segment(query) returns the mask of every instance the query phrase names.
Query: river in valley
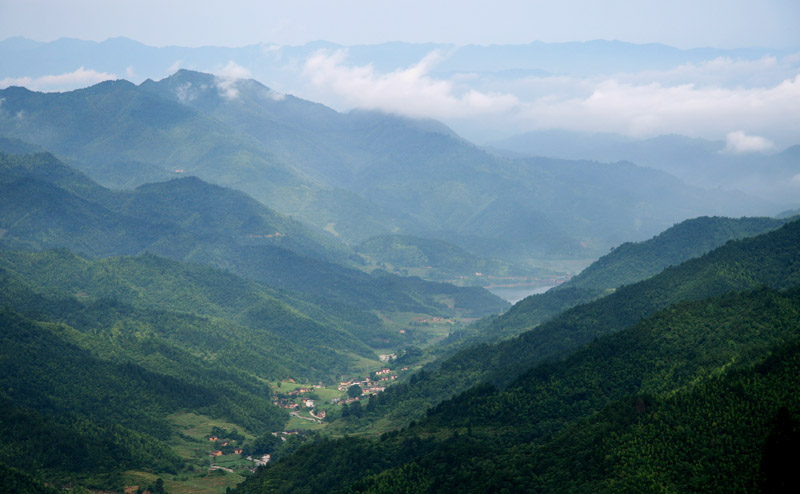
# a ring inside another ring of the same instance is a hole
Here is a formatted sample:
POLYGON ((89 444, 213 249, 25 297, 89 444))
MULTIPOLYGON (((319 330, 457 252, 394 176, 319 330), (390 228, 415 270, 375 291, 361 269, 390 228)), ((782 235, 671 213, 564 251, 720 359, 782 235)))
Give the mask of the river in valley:
POLYGON ((487 288, 488 291, 514 304, 530 295, 535 294, 543 293, 551 288, 554 285, 514 285, 510 286, 498 286, 487 288))

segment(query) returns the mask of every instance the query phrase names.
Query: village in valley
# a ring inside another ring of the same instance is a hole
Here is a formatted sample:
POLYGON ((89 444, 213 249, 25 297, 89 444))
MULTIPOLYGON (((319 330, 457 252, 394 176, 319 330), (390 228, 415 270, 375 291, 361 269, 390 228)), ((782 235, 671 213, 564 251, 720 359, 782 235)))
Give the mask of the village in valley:
MULTIPOLYGON (((410 368, 406 366, 395 369, 385 366, 364 376, 354 377, 341 381, 336 385, 309 384, 299 383, 292 379, 287 379, 276 383, 276 392, 273 404, 289 411, 291 417, 287 430, 272 432, 275 442, 279 444, 295 437, 324 427, 327 420, 333 416, 338 416, 337 408, 367 399, 382 392, 410 368)), ((213 427, 206 438, 209 442, 210 471, 220 470, 231 473, 238 473, 248 470, 253 473, 259 466, 264 466, 272 459, 272 455, 255 448, 236 430, 229 431, 220 427, 213 427)), ((392 354, 381 355, 381 360, 385 363, 392 361, 396 356, 392 354)))
MULTIPOLYGON (((302 385, 297 383, 292 379, 280 382, 276 391, 276 398, 274 404, 290 411, 292 417, 302 419, 321 424, 336 407, 356 402, 383 392, 388 386, 399 378, 401 373, 408 371, 408 366, 393 370, 386 366, 363 377, 356 377, 341 381, 336 387, 319 384, 311 385, 302 385), (287 388, 292 388, 287 391, 281 391, 287 388)), ((381 360, 385 362, 396 356, 390 354, 381 356, 381 360)))

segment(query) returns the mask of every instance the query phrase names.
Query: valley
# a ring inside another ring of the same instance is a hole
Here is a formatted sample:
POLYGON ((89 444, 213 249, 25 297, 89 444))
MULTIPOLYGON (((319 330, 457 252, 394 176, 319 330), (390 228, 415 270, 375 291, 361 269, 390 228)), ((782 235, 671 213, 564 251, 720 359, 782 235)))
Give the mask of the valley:
MULTIPOLYGON (((58 92, 37 91, 33 80, 5 78, 0 90, 0 435, 0 486, 22 494, 177 494, 525 492, 780 492, 795 472, 784 461, 800 444, 800 205, 797 142, 782 150, 734 128, 726 142, 675 135, 648 137, 560 130, 532 130, 479 146, 435 119, 366 104, 343 111, 267 86, 232 60, 245 52, 254 61, 291 53, 272 79, 289 81, 314 67, 340 73, 349 55, 367 64, 351 68, 365 93, 410 79, 432 85, 397 97, 427 100, 445 90, 450 105, 488 105, 487 84, 528 94, 520 85, 574 83, 596 60, 624 70, 653 65, 663 56, 681 62, 676 80, 717 52, 593 40, 581 43, 490 46, 390 43, 331 53, 333 43, 287 47, 219 48, 212 56, 231 61, 222 74, 202 70, 202 63, 172 63, 159 77, 110 77, 58 92), (412 53, 426 58, 410 68, 389 68, 412 53), (541 67, 531 67, 530 53, 539 55, 541 67), (557 61, 565 53, 583 62, 557 61)), ((64 55, 127 48, 127 56, 212 53, 211 47, 146 49, 128 40, 41 43, 12 38, 0 43, 0 53, 26 54, 44 64, 64 55)), ((503 126, 486 117, 486 138, 553 103, 545 97, 534 107, 509 112, 503 126)), ((626 84, 605 83, 587 101, 597 102, 626 84)), ((764 80, 796 62, 784 52, 764 80)), ((25 64, 0 59, 0 72, 25 64)), ((720 51, 746 58, 762 50, 720 51)), ((466 127, 474 114, 454 112, 466 127)), ((316 78, 298 89, 312 93, 316 78)), ((711 67, 735 63, 717 58, 711 67)))

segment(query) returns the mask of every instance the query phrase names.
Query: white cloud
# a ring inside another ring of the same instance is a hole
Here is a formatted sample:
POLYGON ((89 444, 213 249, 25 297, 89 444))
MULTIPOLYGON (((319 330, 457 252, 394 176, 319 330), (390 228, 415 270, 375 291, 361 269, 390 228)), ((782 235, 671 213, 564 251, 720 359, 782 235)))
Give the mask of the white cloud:
POLYGON ((116 75, 104 72, 99 72, 82 66, 73 72, 55 75, 47 75, 39 77, 34 77, 5 78, 0 81, 0 88, 5 88, 11 86, 22 86, 32 90, 45 92, 64 91, 93 85, 108 80, 115 80, 119 78, 116 75))
POLYGON ((132 66, 128 66, 126 69, 126 76, 129 80, 135 78, 135 74, 134 67, 132 66))
POLYGON ((271 89, 266 93, 266 97, 273 100, 274 101, 281 101, 285 99, 286 95, 283 93, 271 89))
POLYGON ((333 93, 344 100, 346 105, 362 108, 375 109, 418 117, 445 118, 461 118, 489 113, 505 113, 518 106, 520 102, 514 95, 481 91, 457 86, 453 81, 433 78, 429 72, 444 55, 434 50, 413 66, 381 74, 372 65, 350 66, 345 65, 347 54, 343 49, 333 52, 321 49, 307 59, 303 68, 303 74, 317 89, 333 93))
POLYGON ((220 95, 226 99, 231 100, 238 99, 240 94, 237 86, 239 80, 252 77, 252 73, 247 69, 237 64, 233 61, 229 61, 225 66, 214 71, 218 75, 215 79, 215 83, 220 95))
POLYGON ((628 83, 640 84, 657 81, 662 84, 675 85, 690 83, 700 86, 745 87, 767 86, 777 84, 786 79, 794 76, 800 69, 800 62, 795 55, 784 56, 781 60, 773 56, 767 56, 757 59, 733 59, 729 57, 721 57, 697 63, 688 63, 666 70, 620 74, 613 76, 619 80, 628 83))
POLYGON ((180 102, 185 103, 193 101, 197 96, 197 91, 193 90, 191 81, 181 85, 176 88, 176 95, 180 102))
POLYGON ((282 46, 277 44, 271 44, 261 43, 260 48, 263 55, 274 57, 275 60, 280 60, 282 56, 282 46))
POLYGON ((800 112, 800 75, 772 87, 747 89, 739 88, 699 87, 693 84, 671 86, 654 83, 641 85, 627 84, 612 79, 598 83, 590 96, 553 100, 544 98, 531 103, 525 117, 536 127, 565 128, 577 130, 614 132, 641 137, 671 133, 719 139, 735 129, 748 128, 761 134, 773 132, 800 135, 800 122, 796 117, 800 112))
POLYGON ((438 118, 477 142, 492 133, 509 135, 540 129, 561 129, 590 132, 611 132, 637 137, 650 137, 661 134, 678 134, 711 139, 722 139, 740 129, 746 129, 755 136, 766 136, 763 141, 745 140, 730 149, 767 148, 771 141, 787 145, 796 143, 800 130, 800 69, 788 70, 785 63, 768 56, 752 62, 720 58, 704 63, 684 65, 669 73, 630 74, 608 77, 533 76, 508 80, 465 74, 436 77, 431 71, 445 55, 434 50, 413 66, 382 73, 372 65, 351 66, 347 64, 347 51, 317 51, 304 62, 302 75, 312 88, 312 99, 321 100, 340 108, 352 107, 384 110, 414 117, 438 118), (767 70, 771 67, 776 68, 769 83, 746 86, 725 84, 750 71, 767 70), (780 80, 778 75, 791 75, 780 80))
POLYGON ((240 95, 239 91, 236 86, 238 81, 239 80, 222 78, 218 78, 214 81, 220 95, 224 98, 228 100, 233 100, 238 99, 240 95))
POLYGON ((770 150, 774 147, 773 143, 763 137, 747 135, 744 131, 739 130, 729 133, 726 138, 726 146, 724 152, 732 154, 739 154, 753 152, 761 152, 770 150))
POLYGON ((250 70, 237 64, 231 60, 225 66, 214 71, 214 73, 221 77, 229 79, 241 79, 252 78, 252 74, 250 70))

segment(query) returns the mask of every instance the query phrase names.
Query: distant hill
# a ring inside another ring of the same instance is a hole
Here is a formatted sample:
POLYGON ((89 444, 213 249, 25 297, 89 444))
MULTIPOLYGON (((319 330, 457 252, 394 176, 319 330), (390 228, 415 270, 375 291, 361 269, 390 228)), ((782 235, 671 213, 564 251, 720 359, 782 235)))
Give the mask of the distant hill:
POLYGON ((277 93, 253 80, 233 80, 184 70, 160 81, 145 81, 139 87, 125 81, 108 81, 86 89, 62 93, 38 93, 14 86, 0 91, 5 111, 0 116, 0 134, 48 148, 106 185, 130 187, 187 173, 220 185, 240 189, 279 212, 291 215, 354 244, 383 233, 437 238, 458 245, 476 256, 518 261, 539 257, 588 257, 627 240, 646 238, 683 219, 706 214, 735 216, 773 213, 771 205, 739 194, 693 188, 664 174, 625 163, 606 164, 546 159, 509 160, 492 155, 461 139, 439 122, 414 120, 370 111, 336 112, 324 106, 277 93))
POLYGON ((147 252, 179 260, 204 264, 224 269, 283 291, 273 294, 305 313, 316 313, 315 319, 342 328, 370 345, 402 344, 401 334, 389 331, 371 311, 403 311, 448 316, 458 311, 472 317, 503 311, 507 303, 479 288, 462 288, 382 273, 367 274, 328 260, 348 261, 346 248, 265 207, 242 193, 188 178, 144 186, 129 192, 116 192, 101 187, 47 155, 20 156, 0 154, 0 187, 6 192, 0 196, 3 234, 0 243, 5 248, 33 250, 62 247, 93 256, 129 255, 147 252), (441 300, 452 300, 450 306, 441 300))
POLYGON ((325 41, 316 41, 296 46, 265 46, 257 44, 234 48, 217 46, 191 47, 170 46, 160 47, 149 46, 129 38, 117 37, 98 42, 67 38, 46 42, 40 42, 20 37, 11 37, 0 41, 0 71, 8 77, 37 77, 71 72, 82 66, 102 72, 120 75, 125 74, 130 66, 135 67, 138 77, 159 77, 178 60, 187 66, 204 68, 223 67, 232 62, 252 72, 257 79, 272 79, 289 88, 298 86, 297 75, 286 67, 286 60, 302 60, 322 49, 333 51, 346 49, 353 64, 364 65, 372 64, 379 70, 388 72, 414 65, 436 49, 450 54, 439 61, 432 71, 437 77, 460 72, 506 79, 532 74, 585 76, 602 72, 606 73, 629 72, 640 70, 666 70, 677 66, 722 58, 756 60, 769 56, 778 57, 791 54, 791 50, 759 48, 720 49, 716 48, 681 49, 657 43, 639 44, 607 40, 549 43, 538 41, 523 44, 455 45, 447 43, 419 43, 391 42, 368 45, 343 45, 325 41))
POLYGON ((761 153, 735 153, 726 149, 726 143, 676 135, 664 135, 646 139, 638 139, 612 134, 594 134, 552 130, 526 133, 491 143, 490 148, 502 155, 509 151, 514 155, 544 156, 573 160, 595 160, 603 162, 629 161, 638 165, 665 171, 690 184, 702 187, 715 188, 737 189, 773 202, 778 206, 792 206, 798 203, 798 188, 792 184, 792 178, 800 172, 800 158, 797 145, 779 152, 761 153))

